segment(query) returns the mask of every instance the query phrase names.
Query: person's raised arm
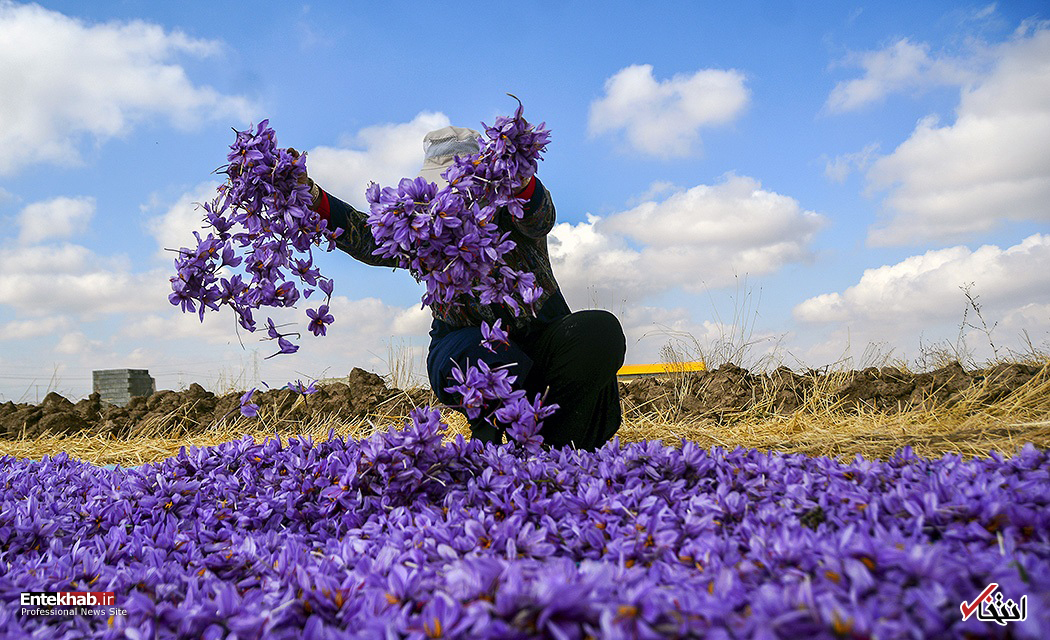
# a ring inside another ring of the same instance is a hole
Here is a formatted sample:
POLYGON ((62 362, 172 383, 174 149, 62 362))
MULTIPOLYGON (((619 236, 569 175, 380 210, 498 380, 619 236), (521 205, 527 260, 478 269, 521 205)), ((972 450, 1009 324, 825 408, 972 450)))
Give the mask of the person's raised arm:
POLYGON ((356 259, 364 263, 375 266, 398 267, 396 258, 387 258, 372 254, 378 247, 367 221, 368 215, 358 210, 351 205, 329 194, 313 184, 319 193, 315 201, 315 210, 325 219, 329 221, 329 228, 342 229, 343 233, 336 239, 336 246, 356 259))
MULTIPOLYGON (((372 255, 377 247, 367 221, 367 214, 357 210, 349 204, 327 193, 309 177, 304 175, 303 182, 309 184, 312 201, 311 209, 316 212, 327 222, 330 229, 342 229, 342 233, 335 241, 337 247, 363 263, 375 266, 398 267, 396 259, 372 255)), ((298 156, 298 152, 289 148, 289 153, 298 156)))

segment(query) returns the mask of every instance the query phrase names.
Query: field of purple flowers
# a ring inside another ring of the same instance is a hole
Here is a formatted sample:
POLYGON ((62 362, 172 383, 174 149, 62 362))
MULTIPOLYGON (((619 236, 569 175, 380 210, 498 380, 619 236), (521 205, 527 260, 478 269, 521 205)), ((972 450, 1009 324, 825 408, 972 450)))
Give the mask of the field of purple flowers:
POLYGON ((626 638, 1047 637, 1050 631, 1050 482, 1047 452, 1029 446, 1010 459, 918 458, 905 449, 886 462, 852 461, 757 452, 612 442, 596 453, 556 450, 531 453, 519 445, 483 446, 459 438, 444 446, 438 414, 421 412, 404 426, 363 440, 245 440, 185 451, 159 463, 109 471, 60 455, 38 462, 4 457, 0 464, 0 636, 52 638, 336 638, 626 638), (20 615, 18 594, 30 591, 113 591, 126 616, 20 615), (1002 625, 972 617, 963 622, 960 604, 973 601, 990 582, 1013 601, 1027 597, 1027 619, 1002 625))

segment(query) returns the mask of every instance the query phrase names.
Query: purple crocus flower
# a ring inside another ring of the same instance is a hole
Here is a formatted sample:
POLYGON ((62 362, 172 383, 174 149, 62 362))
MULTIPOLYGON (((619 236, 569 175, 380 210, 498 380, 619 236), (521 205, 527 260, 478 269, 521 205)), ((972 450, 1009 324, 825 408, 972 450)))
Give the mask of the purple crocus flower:
POLYGON ((326 335, 326 326, 334 322, 334 318, 329 312, 328 305, 322 304, 316 310, 312 309, 308 309, 306 313, 310 318, 309 329, 316 335, 326 335))
POLYGON ((509 343, 509 337, 502 327, 502 319, 497 319, 494 323, 490 324, 486 322, 482 322, 481 329, 482 338, 481 345, 493 353, 497 352, 496 345, 502 344, 506 347, 509 343))
POLYGON ((278 338, 279 354, 289 354, 294 353, 298 350, 299 346, 286 339, 283 335, 278 338))
POLYGON ((258 412, 259 406, 251 402, 252 397, 256 390, 256 388, 252 388, 240 397, 240 413, 246 417, 255 417, 258 412))
POLYGON ((304 384, 301 380, 296 380, 294 383, 290 382, 286 385, 287 388, 301 395, 310 395, 317 392, 316 381, 313 381, 308 384, 304 384))
POLYGON ((324 292, 329 299, 333 292, 334 282, 330 279, 323 279, 319 280, 318 287, 324 292))

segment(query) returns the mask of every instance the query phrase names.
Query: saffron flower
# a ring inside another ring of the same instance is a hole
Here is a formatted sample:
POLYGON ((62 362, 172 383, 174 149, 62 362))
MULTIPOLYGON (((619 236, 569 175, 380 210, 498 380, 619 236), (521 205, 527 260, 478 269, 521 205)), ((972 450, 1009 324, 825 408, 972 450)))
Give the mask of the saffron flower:
POLYGON ((427 286, 421 302, 442 310, 476 299, 482 304, 503 303, 514 313, 532 312, 539 294, 531 274, 518 272, 507 265, 504 256, 515 247, 507 232, 501 232, 496 220, 502 209, 519 218, 523 215, 522 201, 515 196, 532 176, 550 137, 543 124, 536 127, 525 121, 521 101, 513 117, 498 117, 493 127, 488 127, 479 152, 469 157, 457 157, 443 175, 450 183, 441 189, 420 177, 402 179, 396 187, 385 187, 372 183, 365 192, 371 211, 368 221, 378 247, 375 254, 394 259, 427 286))
POLYGON ((316 335, 326 335, 326 326, 334 322, 334 318, 329 312, 328 305, 322 304, 316 310, 312 309, 308 309, 306 313, 310 318, 309 329, 316 335))
POLYGON ((259 405, 251 402, 252 397, 257 389, 253 387, 240 398, 240 413, 246 417, 254 417, 258 414, 259 405))
POLYGON ((301 380, 296 380, 294 383, 292 382, 287 383, 286 388, 287 388, 301 395, 311 395, 317 392, 316 381, 313 381, 308 384, 304 384, 301 380))
POLYGON ((494 353, 497 353, 497 345, 503 345, 505 346, 509 344, 509 337, 502 327, 502 319, 498 319, 493 323, 482 322, 481 329, 482 338, 481 345, 488 350, 494 353))

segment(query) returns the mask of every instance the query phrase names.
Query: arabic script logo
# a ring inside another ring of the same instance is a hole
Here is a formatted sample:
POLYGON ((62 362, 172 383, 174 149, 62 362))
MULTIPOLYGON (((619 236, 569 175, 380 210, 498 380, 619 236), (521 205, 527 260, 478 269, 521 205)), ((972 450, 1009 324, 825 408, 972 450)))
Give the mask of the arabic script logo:
POLYGON ((1003 626, 1008 622, 1024 621, 1026 617, 1027 595, 1021 597, 1018 603, 1004 597, 1001 591, 997 593, 998 583, 989 583, 977 598, 971 602, 964 602, 960 604, 963 621, 967 620, 974 613, 979 620, 996 623, 1003 626))

